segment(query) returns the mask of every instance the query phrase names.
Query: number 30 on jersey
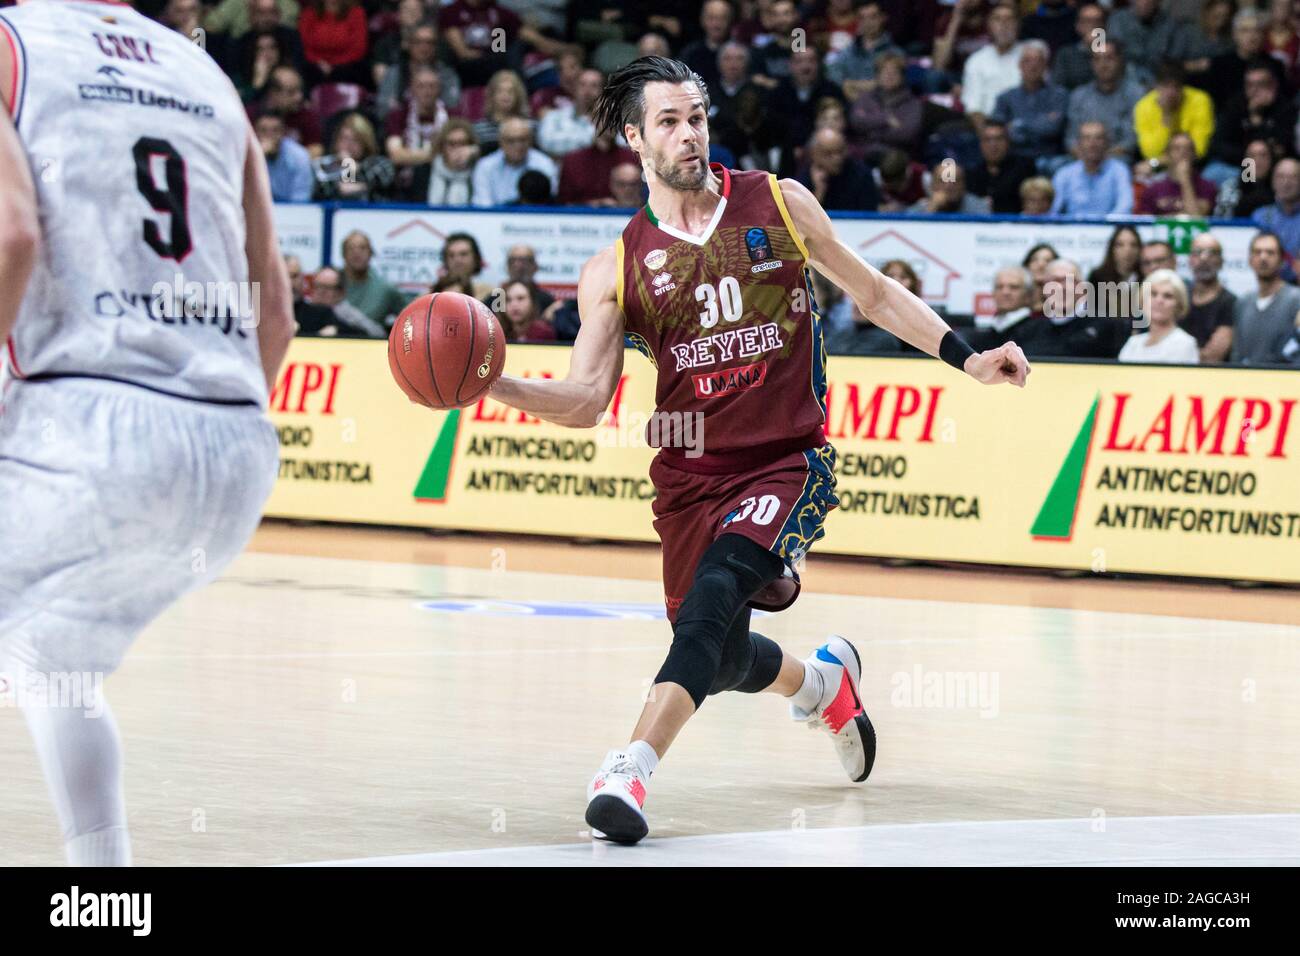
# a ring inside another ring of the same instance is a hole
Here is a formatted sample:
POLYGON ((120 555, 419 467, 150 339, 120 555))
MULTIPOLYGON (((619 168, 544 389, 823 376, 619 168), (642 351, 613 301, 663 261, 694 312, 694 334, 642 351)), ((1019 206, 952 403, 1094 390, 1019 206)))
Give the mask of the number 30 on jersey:
POLYGON ((696 301, 704 304, 704 309, 698 314, 702 327, 708 329, 717 325, 720 311, 723 318, 729 322, 737 322, 744 312, 740 284, 734 276, 728 276, 721 279, 716 288, 711 284, 703 284, 697 287, 695 293, 696 301))
POLYGON ((748 520, 757 525, 762 526, 769 524, 775 516, 780 506, 780 499, 773 495, 764 495, 758 498, 748 497, 744 499, 739 507, 726 517, 722 526, 726 527, 732 523, 748 520))

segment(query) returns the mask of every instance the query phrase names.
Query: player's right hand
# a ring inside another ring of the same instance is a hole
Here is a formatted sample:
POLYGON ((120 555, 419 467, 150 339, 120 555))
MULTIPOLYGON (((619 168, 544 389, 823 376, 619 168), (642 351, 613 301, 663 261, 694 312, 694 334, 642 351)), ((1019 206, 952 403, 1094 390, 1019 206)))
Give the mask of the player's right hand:
POLYGON ((1024 388, 1028 374, 1031 370, 1027 359, 1022 350, 1013 342, 1008 342, 996 348, 968 356, 963 369, 975 379, 985 384, 1009 383, 1024 388))

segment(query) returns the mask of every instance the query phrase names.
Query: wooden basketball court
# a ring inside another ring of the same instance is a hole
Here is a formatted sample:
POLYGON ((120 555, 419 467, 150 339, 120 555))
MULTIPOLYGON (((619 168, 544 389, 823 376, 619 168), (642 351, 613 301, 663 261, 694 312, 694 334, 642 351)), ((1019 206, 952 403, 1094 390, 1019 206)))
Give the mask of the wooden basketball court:
MULTIPOLYGON (((731 694, 710 698, 661 765, 649 790, 650 839, 634 849, 593 843, 583 823, 584 789, 608 748, 624 744, 670 639, 661 608, 657 548, 266 523, 248 552, 215 585, 182 601, 144 634, 107 686, 125 741, 128 810, 137 864, 652 864, 1295 864, 1300 862, 1300 629, 1294 590, 1134 582, 962 569, 908 568, 824 556, 808 560, 803 596, 791 611, 755 618, 755 627, 802 658, 832 631, 853 639, 863 657, 865 702, 880 737, 875 771, 863 786, 846 781, 827 737, 792 722, 780 698, 731 694)), ((60 864, 63 846, 26 731, 13 708, 0 708, 0 763, 6 779, 0 864, 60 864)))

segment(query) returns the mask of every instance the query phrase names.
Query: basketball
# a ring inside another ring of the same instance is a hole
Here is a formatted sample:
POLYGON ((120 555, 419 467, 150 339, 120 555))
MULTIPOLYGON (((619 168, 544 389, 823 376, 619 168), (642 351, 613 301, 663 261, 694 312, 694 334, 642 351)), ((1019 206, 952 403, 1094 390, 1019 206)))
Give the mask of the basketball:
POLYGON ((482 302, 461 293, 442 292, 420 296, 403 309, 390 332, 388 350, 390 369, 397 384, 412 402, 442 410, 467 406, 479 400, 498 379, 503 371, 506 346, 504 332, 497 318, 482 302))

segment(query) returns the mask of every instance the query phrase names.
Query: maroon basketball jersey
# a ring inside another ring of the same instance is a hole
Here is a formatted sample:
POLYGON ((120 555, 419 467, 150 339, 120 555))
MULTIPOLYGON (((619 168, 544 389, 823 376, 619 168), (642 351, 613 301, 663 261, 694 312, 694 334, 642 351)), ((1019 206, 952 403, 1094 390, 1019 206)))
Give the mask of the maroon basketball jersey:
POLYGON ((715 163, 711 169, 723 181, 716 213, 702 236, 690 236, 658 220, 648 205, 633 216, 616 245, 619 272, 617 292, 628 340, 658 366, 656 401, 658 413, 702 413, 704 457, 689 458, 678 449, 663 448, 672 463, 686 469, 711 473, 737 471, 824 443, 825 354, 820 325, 806 272, 807 251, 790 218, 774 175, 759 171, 730 171, 715 163))

